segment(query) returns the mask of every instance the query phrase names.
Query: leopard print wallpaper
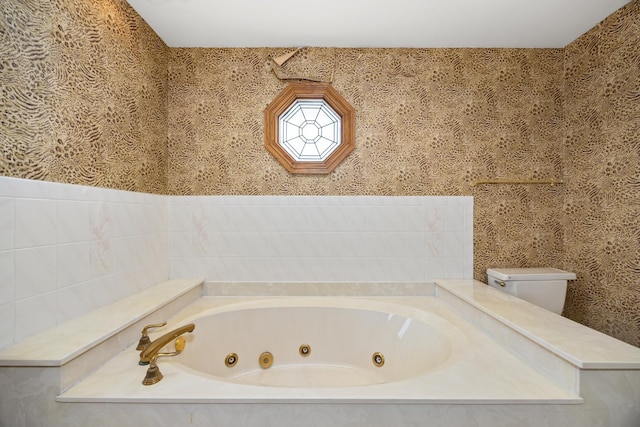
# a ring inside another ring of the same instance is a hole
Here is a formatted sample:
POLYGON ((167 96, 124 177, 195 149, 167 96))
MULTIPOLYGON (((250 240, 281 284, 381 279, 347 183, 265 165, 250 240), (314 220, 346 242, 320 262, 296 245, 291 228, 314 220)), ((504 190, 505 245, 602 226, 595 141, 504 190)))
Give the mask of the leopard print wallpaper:
POLYGON ((640 1, 634 1, 609 17, 596 27, 565 48, 565 117, 566 137, 565 174, 567 178, 566 193, 564 202, 565 224, 564 267, 578 273, 578 280, 570 285, 565 316, 640 347, 640 1))
POLYGON ((125 0, 100 1, 80 0, 3 0, 0 4, 0 109, 0 175, 155 193, 166 193, 167 171, 166 137, 167 133, 167 47, 125 0))
POLYGON ((285 49, 169 49, 124 0, 6 0, 0 3, 0 175, 176 195, 257 194, 354 195, 473 195, 475 199, 475 278, 484 281, 486 267, 513 266, 554 266, 577 272, 578 280, 571 283, 564 315, 640 347, 640 234, 638 223, 640 100, 639 76, 640 0, 635 0, 564 49, 356 49, 304 48, 280 69, 280 75, 327 80, 356 108, 356 148, 331 174, 324 176, 291 176, 263 147, 263 110, 287 83, 276 78, 269 59, 290 51, 285 49), (565 179, 565 185, 472 185, 478 179, 565 179))

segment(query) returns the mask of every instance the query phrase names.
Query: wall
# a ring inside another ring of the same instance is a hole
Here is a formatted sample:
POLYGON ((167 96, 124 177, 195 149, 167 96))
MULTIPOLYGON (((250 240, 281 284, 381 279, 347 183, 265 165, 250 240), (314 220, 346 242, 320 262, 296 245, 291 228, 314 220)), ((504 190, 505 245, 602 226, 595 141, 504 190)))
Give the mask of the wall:
POLYGON ((640 79, 640 1, 636 0, 609 17, 593 29, 569 45, 565 50, 566 141, 565 171, 567 194, 564 202, 565 222, 565 267, 578 273, 578 280, 570 285, 566 315, 570 318, 632 344, 640 345, 640 79))
POLYGON ((114 301, 168 277, 166 229, 166 210, 156 208, 165 201, 145 194, 95 188, 102 187, 151 193, 165 193, 167 178, 167 72, 166 61, 168 48, 124 0, 95 1, 87 0, 5 0, 0 3, 0 173, 0 247, 0 346, 6 346, 27 336, 114 301), (80 184, 92 187, 67 187, 39 181, 80 184), (34 181, 4 177, 30 178, 34 181))
POLYGON ((124 0, 93 1, 89 0, 5 0, 0 3, 0 126, 0 175, 163 194, 166 190, 167 157, 166 152, 167 118, 167 94, 166 61, 168 48, 124 0))
POLYGON ((473 201, 471 197, 387 197, 203 196, 197 197, 167 196, 42 181, 0 177, 0 325, 0 349, 34 334, 121 299, 170 278, 199 277, 218 282, 294 281, 305 282, 423 282, 441 278, 471 278, 473 273, 473 201))
POLYGON ((170 196, 168 202, 169 255, 171 278, 202 277, 209 281, 224 282, 366 282, 417 283, 432 282, 438 278, 473 278, 473 199, 469 197, 285 196, 200 196, 196 197, 170 196))
POLYGON ((0 177, 0 325, 0 349, 36 333, 123 298, 167 279, 169 274, 168 255, 166 196, 32 180, 0 177))
POLYGON ((552 265, 575 271, 579 278, 569 289, 566 315, 639 346, 637 308, 640 304, 637 217, 638 89, 638 0, 634 1, 565 49, 304 49, 285 66, 285 71, 328 79, 356 109, 357 134, 356 149, 333 174, 325 177, 290 177, 262 146, 262 114, 265 106, 286 85, 274 77, 267 60, 288 51, 284 49, 168 49, 124 0, 93 2, 86 0, 7 0, 0 3, 0 147, 0 175, 173 195, 474 195, 474 277, 483 280, 485 267, 552 265), (470 186, 478 178, 566 178, 565 186, 470 186))
POLYGON ((562 252, 562 223, 558 213, 562 205, 563 187, 491 186, 471 187, 474 181, 481 178, 551 179, 562 178, 563 135, 562 49, 337 49, 315 48, 302 50, 288 62, 283 72, 326 79, 356 108, 356 148, 332 174, 324 176, 292 176, 263 147, 263 108, 287 85, 276 78, 269 65, 269 59, 290 50, 282 49, 171 49, 169 57, 169 193, 174 194, 205 195, 227 194, 242 195, 474 195, 475 208, 475 278, 484 279, 487 266, 560 265, 562 252))

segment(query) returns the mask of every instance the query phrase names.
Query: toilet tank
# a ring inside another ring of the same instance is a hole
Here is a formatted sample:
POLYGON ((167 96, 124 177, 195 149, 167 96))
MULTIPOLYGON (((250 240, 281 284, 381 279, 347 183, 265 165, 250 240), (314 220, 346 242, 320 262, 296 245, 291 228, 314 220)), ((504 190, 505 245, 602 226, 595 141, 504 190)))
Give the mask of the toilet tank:
POLYGON ((558 314, 561 314, 564 306, 567 288, 567 280, 576 280, 576 274, 555 268, 489 268, 487 271, 489 285, 558 314))

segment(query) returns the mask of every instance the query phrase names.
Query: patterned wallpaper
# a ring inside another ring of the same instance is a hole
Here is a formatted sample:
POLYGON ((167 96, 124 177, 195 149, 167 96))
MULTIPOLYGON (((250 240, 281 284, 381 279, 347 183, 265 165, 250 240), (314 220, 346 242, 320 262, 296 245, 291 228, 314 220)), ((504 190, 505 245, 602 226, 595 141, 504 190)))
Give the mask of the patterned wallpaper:
POLYGON ((578 280, 570 286, 565 316, 640 347, 640 1, 636 0, 612 15, 595 28, 565 48, 566 154, 565 158, 566 196, 564 201, 565 223, 564 263, 566 268, 578 272, 578 280))
POLYGON ((332 175, 317 177, 292 176, 263 148, 263 112, 265 107, 287 84, 277 79, 269 65, 269 58, 288 52, 282 49, 171 49, 169 63, 169 165, 169 193, 174 194, 367 194, 388 195, 437 194, 454 195, 471 192, 469 185, 475 178, 505 176, 528 177, 561 175, 562 151, 551 149, 562 144, 562 50, 456 49, 343 49, 311 48, 298 53, 286 65, 288 74, 333 80, 333 85, 356 109, 356 149, 332 175))
POLYGON ((83 0, 3 0, 0 4, 0 99, 0 175, 155 193, 166 193, 167 80, 166 75, 167 47, 124 0, 99 1, 83 0))
POLYGON ((484 281, 487 266, 555 266, 575 271, 580 279, 571 284, 566 310, 568 317, 640 346, 640 234, 638 230, 639 153, 638 76, 639 0, 632 2, 565 49, 351 49, 311 48, 302 50, 284 65, 284 74, 332 80, 334 86, 356 109, 356 148, 332 174, 325 176, 291 176, 263 147, 263 109, 286 84, 275 77, 268 59, 286 53, 288 49, 168 49, 124 0, 95 2, 88 0, 6 0, 0 3, 0 175, 166 194, 189 195, 243 194, 248 195, 471 195, 475 197, 475 277, 484 281), (566 179, 566 186, 489 185, 471 186, 476 179, 566 179))

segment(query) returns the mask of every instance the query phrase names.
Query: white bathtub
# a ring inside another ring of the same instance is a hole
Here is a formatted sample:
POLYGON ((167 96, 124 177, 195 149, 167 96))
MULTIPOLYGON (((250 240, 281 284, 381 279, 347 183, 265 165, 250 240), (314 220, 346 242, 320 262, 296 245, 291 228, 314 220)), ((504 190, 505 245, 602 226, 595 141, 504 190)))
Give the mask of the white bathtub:
POLYGON ((66 402, 241 403, 425 403, 548 403, 573 404, 583 402, 579 396, 555 383, 494 342, 435 297, 202 297, 169 320, 167 327, 153 332, 152 339, 175 327, 192 322, 197 325, 193 333, 185 334, 186 348, 180 356, 158 359, 158 365, 165 379, 149 387, 141 384, 146 368, 137 366, 138 353, 133 346, 115 357, 93 374, 61 395, 57 400, 66 402), (265 350, 273 355, 273 366, 267 369, 260 368, 258 358, 265 350), (234 368, 228 368, 224 362, 229 353, 237 353, 239 362, 234 368), (308 343, 312 354, 306 359, 299 355, 299 346, 308 343), (373 366, 372 355, 381 352, 385 361, 382 367, 373 366))
POLYGON ((439 315, 409 307, 377 301, 325 297, 276 299, 234 304, 224 309, 208 310, 184 322, 194 322, 197 328, 187 337, 187 350, 176 359, 176 367, 184 367, 192 372, 224 381, 252 385, 280 387, 336 387, 361 386, 401 381, 421 376, 446 365, 454 352, 461 351, 465 344, 462 332, 450 322, 439 315), (272 365, 267 368, 261 367, 260 356, 265 352, 272 354, 272 365), (225 363, 229 354, 237 362, 231 366, 225 363))

